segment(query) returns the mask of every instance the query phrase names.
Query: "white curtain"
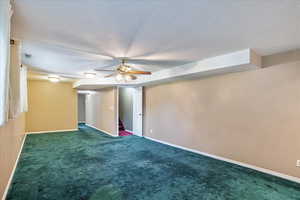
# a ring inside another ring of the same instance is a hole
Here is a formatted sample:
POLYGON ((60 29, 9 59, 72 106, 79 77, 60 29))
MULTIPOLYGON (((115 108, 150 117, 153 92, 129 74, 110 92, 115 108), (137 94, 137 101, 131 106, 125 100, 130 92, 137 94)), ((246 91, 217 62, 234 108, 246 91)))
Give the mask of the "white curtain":
POLYGON ((20 107, 21 105, 20 111, 23 112, 27 112, 28 110, 28 99, 27 101, 28 96, 27 79, 27 67, 23 65, 20 72, 20 107))
POLYGON ((18 117, 21 112, 20 107, 21 109, 20 92, 21 90, 20 85, 20 75, 21 71, 20 67, 21 65, 20 52, 21 46, 20 48, 20 44, 18 41, 14 41, 16 42, 10 46, 10 72, 9 93, 9 119, 14 119, 18 117))
POLYGON ((9 82, 10 50, 10 24, 11 12, 12 14, 10 2, 9 0, 0 0, 0 126, 4 124, 7 121, 8 117, 8 94, 9 82))

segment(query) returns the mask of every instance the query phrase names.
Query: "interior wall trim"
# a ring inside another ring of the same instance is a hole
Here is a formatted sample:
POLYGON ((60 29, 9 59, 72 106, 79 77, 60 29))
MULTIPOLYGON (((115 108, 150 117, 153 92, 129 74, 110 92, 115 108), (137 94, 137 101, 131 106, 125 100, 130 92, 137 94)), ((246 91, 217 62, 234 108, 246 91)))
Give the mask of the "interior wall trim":
POLYGON ((30 132, 26 132, 27 135, 34 134, 39 134, 48 133, 61 132, 65 132, 78 131, 78 129, 67 129, 63 130, 59 130, 47 131, 42 131, 30 132))
POLYGON ((230 159, 215 155, 203 152, 193 149, 188 148, 178 145, 156 139, 146 136, 143 137, 150 140, 167 145, 177 148, 181 149, 195 153, 212 158, 223 161, 238 165, 244 167, 252 169, 258 171, 275 176, 281 178, 291 181, 295 182, 300 183, 300 178, 288 175, 274 171, 267 169, 259 167, 241 162, 230 159))
POLYGON ((11 173, 7 184, 3 195, 2 198, 2 200, 5 200, 10 186, 15 172, 17 165, 19 161, 20 156, 23 149, 23 148, 26 138, 27 135, 25 134, 23 138, 23 140, 18 154, 17 158, 13 167, 13 169, 11 173))
POLYGON ((93 125, 88 124, 86 123, 85 125, 90 127, 91 128, 95 129, 108 135, 114 137, 118 137, 118 135, 115 135, 103 130, 93 126, 93 125))
POLYGON ((81 79, 73 83, 73 87, 78 89, 82 88, 86 88, 86 86, 96 85, 101 86, 101 88, 116 86, 131 86, 135 87, 163 83, 180 79, 181 78, 194 77, 203 78, 216 75, 252 70, 261 68, 261 56, 251 49, 250 48, 242 50, 204 59, 199 61, 189 63, 182 65, 153 72, 151 76, 143 76, 139 77, 136 81, 132 81, 125 84, 119 84, 116 80, 104 79, 81 79))

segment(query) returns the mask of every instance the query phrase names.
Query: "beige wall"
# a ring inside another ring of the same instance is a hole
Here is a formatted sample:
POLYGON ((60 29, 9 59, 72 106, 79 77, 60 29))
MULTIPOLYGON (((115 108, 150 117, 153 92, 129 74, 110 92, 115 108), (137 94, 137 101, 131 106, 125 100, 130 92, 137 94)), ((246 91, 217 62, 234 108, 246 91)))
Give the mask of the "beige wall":
POLYGON ((20 150, 25 133, 25 115, 21 113, 16 119, 10 120, 3 126, 0 127, 0 199, 3 195, 6 187, 8 183, 9 178, 11 174, 20 150))
POLYGON ((145 105, 144 134, 149 137, 231 159, 294 176, 300 177, 300 168, 296 168, 296 160, 300 160, 300 62, 269 67, 254 71, 230 74, 199 80, 180 81, 156 86, 145 87, 145 105))
POLYGON ((299 62, 300 60, 300 50, 298 49, 296 50, 292 50, 287 52, 283 52, 267 56, 264 56, 262 60, 262 66, 265 67, 275 66, 276 65, 290 63, 299 62))
POLYGON ((118 135, 117 126, 116 127, 117 111, 117 92, 116 88, 108 88, 92 93, 94 94, 90 94, 86 95, 86 124, 96 127, 96 128, 104 131, 112 135, 118 135))
POLYGON ((0 127, 0 199, 3 196, 13 169, 17 158, 20 151, 21 147, 25 134, 25 114, 23 113, 20 114, 20 95, 19 80, 20 74, 19 70, 20 64, 20 44, 16 41, 15 45, 11 45, 10 73, 11 83, 9 92, 10 96, 9 101, 9 117, 14 119, 10 119, 7 123, 0 127))
POLYGON ((62 82, 58 83, 53 83, 48 81, 30 80, 28 83, 28 103, 29 107, 26 116, 26 132, 50 131, 61 130, 77 129, 77 94, 76 90, 72 88, 72 83, 66 83, 62 82))

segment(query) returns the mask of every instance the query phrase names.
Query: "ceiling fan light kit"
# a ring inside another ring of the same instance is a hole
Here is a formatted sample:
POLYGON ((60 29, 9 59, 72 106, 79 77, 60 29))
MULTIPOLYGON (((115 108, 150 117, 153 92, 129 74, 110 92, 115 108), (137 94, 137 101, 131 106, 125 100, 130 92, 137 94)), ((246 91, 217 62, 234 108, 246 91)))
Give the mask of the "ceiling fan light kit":
POLYGON ((119 82, 128 82, 134 80, 138 79, 136 78, 138 77, 128 74, 117 74, 115 77, 116 81, 119 82))
POLYGON ((130 72, 131 71, 131 67, 127 65, 121 64, 123 65, 120 65, 118 69, 123 72, 130 72))
POLYGON ((121 60, 121 64, 114 70, 96 69, 94 70, 98 71, 109 72, 107 71, 112 72, 114 73, 105 76, 105 78, 106 78, 110 77, 115 76, 116 81, 119 82, 126 82, 131 81, 136 79, 138 78, 134 75, 151 75, 152 73, 148 71, 144 71, 132 70, 132 67, 128 65, 125 64, 126 60, 129 60, 124 58, 121 60))
POLYGON ((118 74, 118 76, 117 74, 115 78, 117 82, 121 82, 124 81, 124 78, 122 74, 118 74))

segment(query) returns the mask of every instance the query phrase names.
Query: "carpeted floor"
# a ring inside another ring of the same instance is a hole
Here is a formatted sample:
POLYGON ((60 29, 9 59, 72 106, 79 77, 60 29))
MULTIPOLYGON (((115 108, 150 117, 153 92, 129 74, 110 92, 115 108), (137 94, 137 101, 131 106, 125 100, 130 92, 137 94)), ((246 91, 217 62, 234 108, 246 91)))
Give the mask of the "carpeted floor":
POLYGON ((114 138, 85 126, 80 126, 80 130, 75 132, 32 135, 27 136, 26 142, 10 189, 7 198, 9 200, 42 200, 46 199, 57 200, 110 200, 114 199, 147 200, 277 200, 300 200, 300 184, 294 183, 245 168, 160 144, 135 136, 120 137, 114 138))

